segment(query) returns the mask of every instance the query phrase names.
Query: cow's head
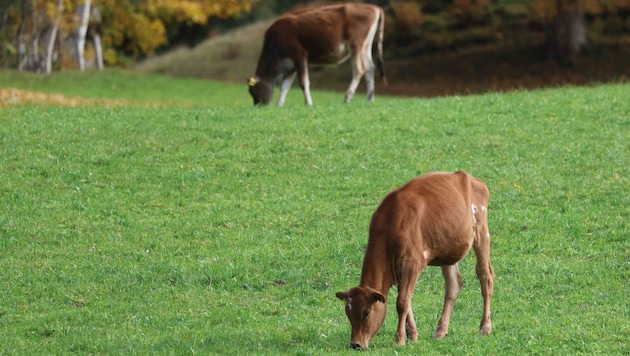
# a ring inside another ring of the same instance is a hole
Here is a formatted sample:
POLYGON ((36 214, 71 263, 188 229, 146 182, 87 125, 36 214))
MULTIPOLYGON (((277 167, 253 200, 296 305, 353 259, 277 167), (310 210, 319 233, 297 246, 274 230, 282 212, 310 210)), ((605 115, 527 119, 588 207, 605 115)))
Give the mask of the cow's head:
POLYGON ((267 105, 271 102, 273 95, 273 84, 261 79, 256 76, 253 76, 246 79, 249 87, 249 92, 253 99, 255 105, 267 105))
POLYGON ((349 291, 337 292, 336 297, 345 301, 345 312, 351 323, 351 334, 350 347, 356 349, 367 349, 370 341, 380 329, 386 315, 386 303, 385 298, 382 294, 375 290, 367 287, 353 287, 349 291))

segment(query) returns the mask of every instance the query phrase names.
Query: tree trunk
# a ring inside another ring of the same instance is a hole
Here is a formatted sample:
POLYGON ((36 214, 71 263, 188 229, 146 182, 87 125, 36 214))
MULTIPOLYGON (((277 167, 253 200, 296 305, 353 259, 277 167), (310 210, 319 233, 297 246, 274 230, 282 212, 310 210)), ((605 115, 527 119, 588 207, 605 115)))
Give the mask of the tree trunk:
POLYGON ((553 45, 554 53, 558 61, 562 64, 574 65, 578 55, 582 48, 586 43, 586 30, 584 20, 584 9, 583 0, 557 0, 557 10, 554 22, 553 45))
POLYGON ((102 22, 102 17, 100 8, 97 3, 96 5, 92 6, 90 24, 89 29, 90 37, 92 37, 96 55, 97 66, 98 70, 103 70, 104 66, 101 35, 100 37, 102 22))
POLYGON ((50 74, 52 70, 52 57, 55 43, 59 26, 60 26, 62 12, 63 10, 63 0, 58 1, 56 12, 57 11, 54 23, 51 32, 47 50, 46 55, 46 66, 45 70, 47 74, 50 74))
POLYGON ((41 67, 41 63, 39 57, 39 43, 40 33, 37 29, 37 25, 40 24, 40 18, 37 11, 35 10, 35 6, 33 6, 32 20, 33 22, 32 45, 32 59, 31 68, 38 68, 34 70, 38 71, 41 67))
POLYGON ((93 38, 96 55, 97 62, 97 66, 98 70, 102 70, 105 68, 104 67, 101 38, 99 34, 98 33, 94 33, 93 38))
POLYGON ((24 37, 24 33, 25 23, 23 18, 19 26, 17 36, 18 59, 18 71, 23 71, 27 60, 26 55, 26 41, 24 37))
POLYGON ((83 5, 78 6, 77 11, 79 16, 80 22, 76 35, 77 39, 77 51, 78 63, 80 71, 85 71, 85 48, 86 36, 88 28, 90 12, 91 4, 91 0, 85 0, 83 5))

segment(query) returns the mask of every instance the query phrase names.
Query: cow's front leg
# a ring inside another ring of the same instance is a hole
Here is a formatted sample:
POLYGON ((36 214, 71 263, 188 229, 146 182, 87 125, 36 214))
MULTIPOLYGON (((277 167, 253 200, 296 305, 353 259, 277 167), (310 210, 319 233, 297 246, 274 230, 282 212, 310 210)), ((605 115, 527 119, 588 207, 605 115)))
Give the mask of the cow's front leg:
POLYGON ((402 268, 401 279, 398 285, 398 292, 399 292, 396 304, 398 315, 398 324, 395 341, 398 345, 406 345, 407 328, 409 328, 410 338, 413 341, 417 340, 417 330, 411 309, 411 301, 416 281, 422 268, 420 264, 415 261, 405 259, 402 263, 402 268))
POLYGON ((417 328, 413 314, 412 308, 410 306, 409 311, 407 317, 406 324, 406 328, 407 336, 410 341, 417 341, 418 337, 418 333, 417 328))
POLYGON ((287 94, 295 78, 295 72, 288 74, 285 75, 281 84, 281 89, 278 102, 277 105, 279 106, 283 106, 285 102, 287 94))
POLYGON ((457 298, 463 284, 463 281, 457 264, 442 267, 442 270, 445 281, 445 292, 443 312, 438 322, 438 324, 433 336, 439 339, 444 337, 448 332, 451 315, 457 298))

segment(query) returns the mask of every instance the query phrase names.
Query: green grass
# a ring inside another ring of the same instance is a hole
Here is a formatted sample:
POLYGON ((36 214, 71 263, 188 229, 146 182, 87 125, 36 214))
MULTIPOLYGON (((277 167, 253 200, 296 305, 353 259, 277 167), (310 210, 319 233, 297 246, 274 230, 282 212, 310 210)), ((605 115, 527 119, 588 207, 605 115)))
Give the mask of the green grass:
POLYGON ((247 105, 252 105, 252 99, 241 94, 247 93, 245 79, 241 85, 233 84, 226 84, 189 78, 181 78, 177 80, 173 80, 166 76, 151 74, 143 74, 111 69, 103 71, 90 71, 83 73, 77 71, 55 72, 49 75, 43 75, 31 73, 20 73, 16 71, 0 70, 0 87, 9 87, 24 90, 36 91, 48 93, 61 93, 73 97, 123 99, 151 104, 155 103, 180 106, 193 106, 200 105, 207 106, 226 105, 230 106, 247 105))
POLYGON ((419 279, 413 301, 420 339, 401 348, 393 345, 396 320, 393 289, 386 322, 369 347, 375 354, 629 354, 630 238, 630 109, 628 84, 432 99, 396 99, 379 96, 373 105, 365 104, 362 92, 350 105, 342 105, 343 93, 313 92, 315 107, 303 107, 299 89, 292 90, 287 107, 252 108, 245 86, 115 72, 81 75, 75 72, 42 78, 1 71, 2 86, 148 101, 167 101, 177 105, 159 108, 131 106, 66 108, 34 105, 10 106, 0 112, 0 354, 294 354, 354 353, 348 350, 349 324, 334 293, 357 284, 371 214, 386 193, 412 177, 429 171, 465 169, 486 181, 491 191, 490 226, 496 279, 493 306, 494 334, 482 338, 477 331, 482 302, 474 271, 474 256, 460 263, 465 284, 455 308, 449 335, 442 341, 430 337, 441 311, 444 284, 439 269, 428 267, 419 279))

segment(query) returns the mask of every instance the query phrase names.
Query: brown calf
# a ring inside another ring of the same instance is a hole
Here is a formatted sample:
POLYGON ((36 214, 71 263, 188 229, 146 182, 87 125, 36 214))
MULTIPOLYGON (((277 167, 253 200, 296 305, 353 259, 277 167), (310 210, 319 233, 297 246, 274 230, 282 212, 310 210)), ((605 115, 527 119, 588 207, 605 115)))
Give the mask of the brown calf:
POLYGON ((282 106, 296 74, 304 94, 306 104, 312 105, 308 65, 336 65, 351 57, 353 73, 352 80, 345 96, 345 102, 350 102, 363 75, 367 83, 367 99, 373 102, 374 94, 374 65, 372 57, 373 46, 376 47, 378 68, 385 84, 382 54, 384 16, 382 8, 372 5, 351 3, 325 6, 288 13, 277 19, 265 32, 263 47, 256 70, 256 75, 248 78, 249 91, 255 104, 269 104, 272 99, 275 84, 281 84, 281 90, 277 105, 282 106))
POLYGON ((476 270, 480 282, 484 305, 479 332, 484 335, 491 333, 490 306, 493 289, 494 274, 490 260, 490 240, 487 216, 489 192, 484 182, 463 171, 453 173, 433 172, 413 179, 403 186, 390 192, 383 200, 372 217, 367 248, 365 253, 359 286, 335 294, 338 298, 346 301, 345 310, 352 326, 350 347, 357 349, 366 349, 371 339, 379 330, 385 318, 388 292, 393 284, 398 284, 398 296, 396 304, 399 319, 395 341, 404 346, 407 335, 412 342, 417 340, 418 334, 411 306, 412 296, 417 279, 426 265, 441 266, 445 282, 445 294, 443 311, 433 336, 441 338, 447 334, 453 307, 463 283, 457 263, 466 255, 472 246, 477 257, 476 270))

